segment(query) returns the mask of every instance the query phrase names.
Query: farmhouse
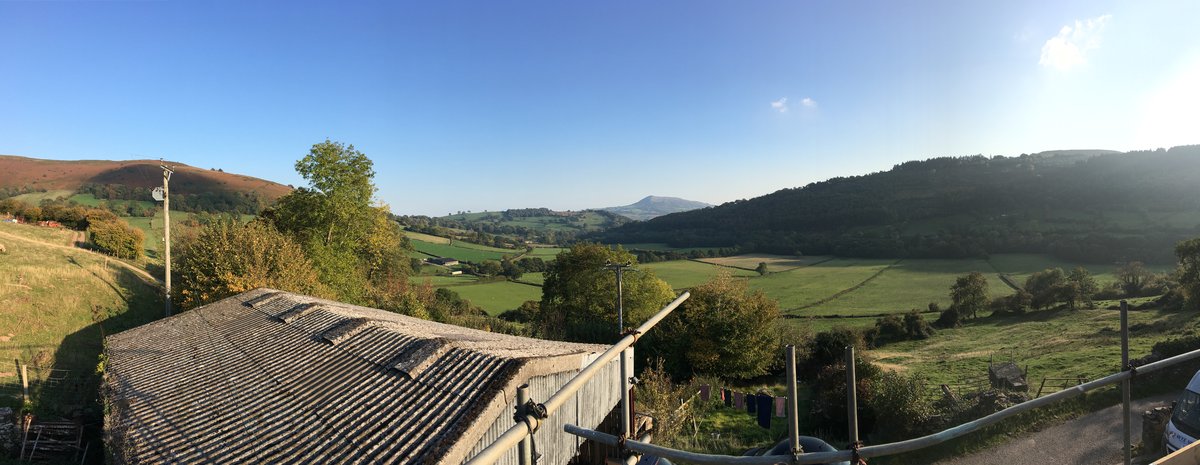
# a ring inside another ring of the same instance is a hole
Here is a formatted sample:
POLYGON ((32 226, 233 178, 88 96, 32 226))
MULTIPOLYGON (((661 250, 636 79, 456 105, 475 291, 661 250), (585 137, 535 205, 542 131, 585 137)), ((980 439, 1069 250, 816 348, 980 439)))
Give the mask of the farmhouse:
POLYGON ((436 265, 447 266, 454 266, 460 264, 459 260, 447 257, 441 258, 431 258, 426 260, 431 263, 436 265))
MULTIPOLYGON (((108 337, 103 395, 106 405, 105 442, 117 463, 462 463, 487 446, 512 425, 516 388, 528 382, 532 399, 543 402, 607 347, 523 338, 451 326, 372 309, 261 288, 108 337)), ((619 402, 620 359, 606 366, 533 436, 544 465, 565 464, 587 447, 578 439, 561 431, 565 423, 594 427, 616 416, 614 408, 619 402)), ((515 448, 498 463, 517 464, 515 448)))

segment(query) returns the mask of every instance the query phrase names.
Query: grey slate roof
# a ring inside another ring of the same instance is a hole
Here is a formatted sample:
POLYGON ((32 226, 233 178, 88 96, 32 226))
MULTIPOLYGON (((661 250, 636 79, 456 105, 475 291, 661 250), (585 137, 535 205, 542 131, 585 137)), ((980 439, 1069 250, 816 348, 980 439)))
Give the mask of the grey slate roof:
POLYGON ((517 385, 534 376, 576 371, 607 347, 514 337, 431 322, 382 311, 261 288, 108 337, 104 396, 109 406, 105 429, 109 450, 125 463, 459 463, 499 415, 511 415, 509 408, 517 385))

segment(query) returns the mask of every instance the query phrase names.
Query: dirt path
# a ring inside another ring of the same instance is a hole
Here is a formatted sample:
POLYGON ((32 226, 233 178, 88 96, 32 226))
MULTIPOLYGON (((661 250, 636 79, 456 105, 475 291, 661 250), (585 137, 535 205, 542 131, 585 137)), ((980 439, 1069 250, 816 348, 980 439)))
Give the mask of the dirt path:
POLYGON ((43 246, 87 254, 90 254, 127 269, 140 277, 145 281, 150 284, 161 287, 163 283, 144 270, 120 260, 92 251, 76 247, 41 241, 2 231, 0 231, 0 237, 36 244, 43 246))
MULTIPOLYGON (((1117 465, 1122 462, 1122 434, 1121 404, 1087 414, 1059 425, 1017 437, 1003 444, 963 457, 941 461, 936 465, 1009 465, 1030 463, 1081 464, 1117 465)), ((1141 413, 1154 407, 1168 405, 1178 394, 1170 394, 1132 401, 1131 441, 1136 445, 1140 441, 1141 431, 1141 413)))

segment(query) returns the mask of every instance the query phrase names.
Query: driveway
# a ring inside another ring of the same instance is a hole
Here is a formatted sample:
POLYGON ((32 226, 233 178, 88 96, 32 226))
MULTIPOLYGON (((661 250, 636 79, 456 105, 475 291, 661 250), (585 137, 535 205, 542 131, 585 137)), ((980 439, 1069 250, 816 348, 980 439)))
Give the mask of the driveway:
MULTIPOLYGON (((1013 465, 1033 463, 1118 465, 1123 462, 1121 437, 1122 425, 1121 415, 1122 407, 1118 404, 1039 431, 1016 437, 1005 443, 967 456, 936 462, 942 465, 1013 465)), ((1168 405, 1177 397, 1177 393, 1133 401, 1131 411, 1132 416, 1131 427, 1132 444, 1136 445, 1141 440, 1141 413, 1155 407, 1168 405)))

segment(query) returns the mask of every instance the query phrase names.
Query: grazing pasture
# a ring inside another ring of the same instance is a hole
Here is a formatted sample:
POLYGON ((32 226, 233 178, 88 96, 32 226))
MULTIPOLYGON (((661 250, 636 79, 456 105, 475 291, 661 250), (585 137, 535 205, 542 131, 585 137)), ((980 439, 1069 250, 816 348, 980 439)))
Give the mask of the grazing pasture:
POLYGON ((498 281, 493 282, 451 287, 450 289, 492 315, 497 315, 505 311, 515 309, 528 300, 541 300, 541 287, 507 281, 498 281))
POLYGON ((750 270, 756 270, 760 263, 767 263, 767 272, 783 272, 829 260, 833 258, 828 256, 793 256, 766 254, 745 254, 727 257, 704 258, 699 260, 707 263, 750 270))
POLYGON ((659 277, 678 290, 692 287, 703 283, 723 272, 728 272, 737 277, 743 277, 758 276, 755 272, 725 267, 689 260, 679 260, 677 261, 659 262, 636 265, 637 269, 651 270, 659 277))

